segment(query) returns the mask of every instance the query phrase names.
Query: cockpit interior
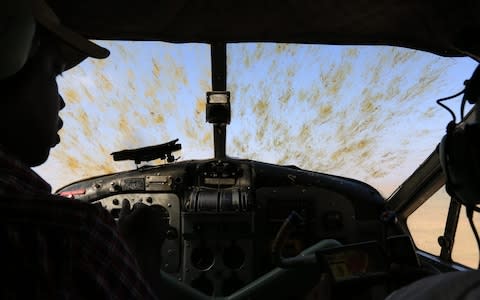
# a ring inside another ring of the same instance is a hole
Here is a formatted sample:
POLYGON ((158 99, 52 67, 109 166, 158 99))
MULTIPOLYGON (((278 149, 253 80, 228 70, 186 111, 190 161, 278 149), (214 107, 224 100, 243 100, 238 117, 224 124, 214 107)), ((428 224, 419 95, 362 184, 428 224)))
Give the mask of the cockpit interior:
MULTIPOLYGON (((381 0, 361 4, 354 1, 339 3, 324 1, 314 4, 307 1, 294 2, 248 1, 241 5, 219 1, 166 3, 142 0, 135 3, 117 2, 111 0, 66 2, 56 0, 48 1, 65 23, 90 38, 101 40, 143 40, 182 43, 194 42, 210 44, 212 90, 205 90, 205 126, 212 126, 214 156, 206 159, 177 160, 182 141, 177 139, 162 144, 140 148, 114 149, 112 160, 140 163, 161 159, 166 163, 158 165, 142 165, 135 169, 78 180, 59 189, 57 195, 103 206, 117 221, 126 200, 132 206, 139 203, 161 207, 163 221, 167 224, 160 256, 162 263, 158 275, 176 299, 384 299, 394 291, 425 277, 446 272, 472 270, 467 266, 453 261, 451 253, 462 203, 452 198, 444 228, 438 241, 441 252, 436 255, 419 249, 407 223, 408 217, 452 178, 445 175, 440 147, 431 149, 431 154, 388 198, 368 183, 346 177, 308 170, 292 165, 281 165, 254 160, 230 157, 226 143, 228 126, 236 116, 232 113, 227 70, 227 44, 244 42, 270 42, 349 45, 390 45, 406 47, 448 57, 468 56, 477 61, 480 57, 480 47, 474 36, 480 29, 480 23, 470 15, 480 9, 477 4, 459 4, 449 1, 431 3, 410 1, 386 5, 381 0)), ((471 111, 461 120, 462 124, 477 121, 477 106, 472 101, 471 111)), ((472 74, 461 74, 467 80, 472 74)))

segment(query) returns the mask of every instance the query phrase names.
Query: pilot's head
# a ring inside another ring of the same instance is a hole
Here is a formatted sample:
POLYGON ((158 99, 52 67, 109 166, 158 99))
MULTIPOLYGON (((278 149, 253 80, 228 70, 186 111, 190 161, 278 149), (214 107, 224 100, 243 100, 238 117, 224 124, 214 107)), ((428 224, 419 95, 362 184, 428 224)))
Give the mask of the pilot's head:
POLYGON ((45 162, 48 157, 50 149, 60 142, 58 131, 62 127, 62 122, 57 113, 66 105, 58 92, 56 77, 64 71, 74 67, 87 57, 105 58, 110 54, 107 50, 89 41, 62 25, 57 17, 49 7, 41 0, 7 0, 7 9, 3 9, 5 15, 0 15, 0 39, 2 46, 7 45, 19 48, 0 51, 0 128, 0 149, 29 166, 36 166, 45 162), (19 35, 23 36, 23 41, 19 41, 19 35), (27 4, 20 7, 15 3, 27 4), (27 46, 29 51, 23 51, 27 46), (31 16, 32 22, 28 22, 31 16))

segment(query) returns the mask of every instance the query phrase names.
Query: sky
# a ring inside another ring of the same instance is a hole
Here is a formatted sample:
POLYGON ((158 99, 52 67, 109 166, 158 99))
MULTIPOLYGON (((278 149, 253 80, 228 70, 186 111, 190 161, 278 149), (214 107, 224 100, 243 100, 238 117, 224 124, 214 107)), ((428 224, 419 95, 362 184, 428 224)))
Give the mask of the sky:
MULTIPOLYGON (((241 43, 227 46, 228 89, 232 92, 232 121, 227 130, 227 155, 272 163, 297 166, 309 170, 355 178, 369 183, 387 197, 412 173, 434 149, 443 135, 450 115, 436 104, 434 100, 459 92, 477 65, 473 60, 466 58, 445 58, 423 52, 398 47, 303 45, 241 43)), ((112 52, 107 60, 87 60, 57 79, 67 106, 60 114, 65 126, 60 132, 62 143, 52 150, 49 160, 35 170, 57 189, 69 183, 88 177, 136 168, 134 162, 113 162, 110 152, 162 143, 179 138, 183 148, 179 154, 180 160, 213 158, 212 126, 205 122, 205 93, 211 89, 210 50, 207 44, 171 44, 160 42, 127 42, 97 41, 112 52)), ((448 103, 458 112, 459 99, 448 103)), ((166 163, 155 161, 150 164, 166 163)))

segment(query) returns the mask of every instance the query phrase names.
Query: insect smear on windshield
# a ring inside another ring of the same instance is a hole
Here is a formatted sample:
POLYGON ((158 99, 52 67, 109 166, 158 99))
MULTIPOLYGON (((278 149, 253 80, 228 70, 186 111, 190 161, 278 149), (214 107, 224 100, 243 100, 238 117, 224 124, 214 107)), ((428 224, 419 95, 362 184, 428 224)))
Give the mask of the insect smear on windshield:
POLYGON ((331 115, 333 110, 332 105, 328 104, 324 104, 326 105, 321 105, 319 109, 319 115, 323 120, 327 118, 331 115))
POLYGON ((152 73, 156 79, 157 78, 160 76, 160 72, 161 68, 160 65, 155 58, 152 58, 152 73))
POLYGON ((70 88, 69 88, 63 93, 68 104, 69 103, 78 103, 80 100, 80 98, 78 94, 74 89, 70 88))
POLYGON ((107 91, 111 91, 113 88, 113 86, 111 82, 105 75, 101 74, 99 74, 99 78, 100 82, 99 82, 103 90, 107 91))

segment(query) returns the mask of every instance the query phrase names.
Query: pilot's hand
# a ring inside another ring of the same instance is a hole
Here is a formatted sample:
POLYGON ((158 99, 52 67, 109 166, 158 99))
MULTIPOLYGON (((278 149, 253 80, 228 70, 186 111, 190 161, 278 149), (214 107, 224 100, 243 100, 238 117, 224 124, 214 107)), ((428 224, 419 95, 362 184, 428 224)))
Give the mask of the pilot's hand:
POLYGON ((147 206, 141 203, 136 203, 131 209, 129 200, 123 200, 118 223, 120 233, 126 242, 129 248, 136 259, 147 280, 158 275, 161 265, 161 248, 166 236, 166 233, 169 227, 168 220, 168 215, 163 207, 156 205, 147 206))

